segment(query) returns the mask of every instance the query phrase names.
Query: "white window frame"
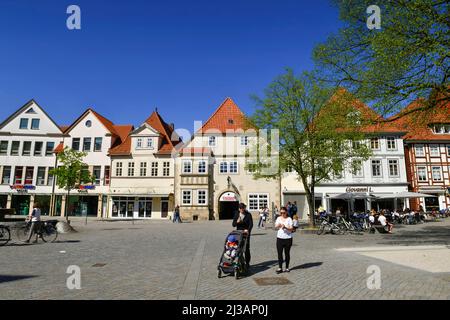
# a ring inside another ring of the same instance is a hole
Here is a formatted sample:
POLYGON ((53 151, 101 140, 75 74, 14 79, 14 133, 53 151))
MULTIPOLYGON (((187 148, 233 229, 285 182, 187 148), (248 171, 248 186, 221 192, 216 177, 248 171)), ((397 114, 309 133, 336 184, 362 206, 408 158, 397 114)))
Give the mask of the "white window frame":
POLYGON ((380 138, 378 137, 373 137, 371 138, 370 139, 370 146, 371 150, 380 150, 380 138), (373 148, 372 141, 376 141, 376 145, 377 145, 375 149, 374 146, 373 148))
POLYGON ((191 174, 193 170, 192 165, 192 160, 183 160, 182 163, 182 173, 185 174, 191 174), (189 162, 189 168, 190 168, 188 172, 186 169, 185 163, 186 164, 188 164, 189 162))
POLYGON ((386 137, 386 147, 388 151, 393 151, 397 150, 397 144, 396 137, 395 137, 390 136, 386 137), (393 143, 393 146, 390 146, 390 143, 393 143))
POLYGON ((116 165, 116 177, 122 177, 123 171, 123 162, 117 162, 116 165))
POLYGON ((216 136, 209 136, 208 139, 208 146, 211 147, 215 147, 216 145, 216 136))
POLYGON ((197 190, 197 204, 200 205, 207 205, 208 201, 208 193, 207 189, 201 189, 197 190), (205 193, 204 197, 204 201, 203 204, 200 200, 200 193, 203 192, 205 193))
POLYGON ((151 175, 152 177, 156 177, 158 176, 159 166, 157 161, 153 161, 151 165, 151 175))
POLYGON ((239 174, 239 162, 237 160, 233 160, 228 162, 228 172, 231 174, 239 174), (232 163, 235 163, 236 165, 236 171, 232 171, 232 163))
POLYGON ((431 170, 432 174, 432 180, 438 182, 439 182, 443 181, 442 168, 441 166, 432 166, 431 170), (439 179, 435 179, 434 172, 435 172, 434 169, 437 168, 439 169, 439 179))
POLYGON ((181 192, 181 201, 182 205, 192 205, 192 196, 193 194, 192 189, 182 189, 181 192), (185 192, 189 192, 189 202, 185 202, 185 196, 184 198, 185 192))
POLYGON ((261 196, 264 196, 266 201, 265 201, 268 208, 270 201, 270 197, 269 193, 256 193, 252 192, 254 193, 248 193, 247 198, 248 207, 249 211, 257 211, 263 208, 261 205, 261 196), (256 196, 254 195, 258 196, 256 198, 257 208, 254 208, 252 203, 250 200, 251 196, 256 196))
POLYGON ((429 145, 430 155, 432 157, 439 157, 440 155, 440 146, 437 144, 431 144, 429 145), (434 150, 437 152, 432 152, 432 150, 434 150))
POLYGON ((360 169, 356 172, 352 171, 352 176, 356 178, 363 178, 364 176, 364 162, 361 160, 355 160, 353 161, 357 161, 361 163, 360 169))
POLYGON ((219 174, 228 174, 229 170, 228 166, 228 162, 226 161, 220 161, 219 164, 219 174), (225 164, 225 168, 224 172, 222 169, 222 165, 225 164))
POLYGON ((135 163, 133 162, 128 162, 128 167, 127 169, 128 177, 134 177, 135 175, 135 163))
POLYGON ((207 173, 207 169, 206 160, 200 160, 198 161, 198 165, 197 167, 198 173, 207 173))
POLYGON ((167 177, 170 176, 170 162, 168 161, 164 161, 163 164, 163 177, 167 177))
POLYGON ((371 162, 371 173, 373 178, 382 178, 383 176, 383 164, 381 159, 372 159, 371 162), (374 161, 378 161, 379 162, 380 174, 381 175, 374 175, 373 164, 374 161))
POLYGON ((447 156, 450 157, 450 145, 448 145, 446 146, 447 152, 447 156))
POLYGON ((424 182, 428 181, 428 174, 427 167, 425 166, 417 166, 417 180, 420 182, 424 182), (421 169, 423 169, 425 174, 424 176, 426 178, 423 180, 419 177, 421 177, 420 173, 421 169))
POLYGON ((146 148, 149 149, 153 149, 153 138, 149 137, 148 139, 147 137, 146 144, 146 148))
POLYGON ((147 162, 140 162, 140 176, 142 177, 146 177, 147 175, 147 162))
POLYGON ((240 138, 241 142, 241 146, 248 146, 248 136, 241 136, 240 138))
POLYGON ((400 163, 398 159, 387 159, 388 161, 388 171, 389 177, 399 177, 400 175, 400 163), (391 175, 391 161, 395 161, 396 165, 395 163, 397 174, 393 175, 392 173, 391 175))
POLYGON ((424 145, 416 145, 414 146, 415 156, 417 157, 421 157, 425 156, 425 150, 424 145), (419 153, 418 150, 421 150, 419 153))
POLYGON ((142 149, 142 145, 143 139, 141 138, 137 138, 136 145, 136 149, 142 149))

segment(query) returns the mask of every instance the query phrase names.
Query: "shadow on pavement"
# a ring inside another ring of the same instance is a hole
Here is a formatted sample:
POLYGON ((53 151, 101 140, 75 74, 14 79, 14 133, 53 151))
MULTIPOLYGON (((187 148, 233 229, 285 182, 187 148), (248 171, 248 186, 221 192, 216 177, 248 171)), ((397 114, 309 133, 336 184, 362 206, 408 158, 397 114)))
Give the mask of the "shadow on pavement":
POLYGON ((382 240, 386 240, 379 244, 389 244, 408 245, 433 244, 443 244, 450 245, 450 226, 428 226, 421 229, 409 230, 405 229, 395 234, 395 229, 393 230, 393 234, 383 236, 382 240))
POLYGON ((258 264, 254 264, 254 265, 251 264, 249 272, 249 276, 268 270, 276 266, 277 266, 278 262, 277 260, 271 260, 269 261, 263 262, 258 264))
POLYGON ((32 275, 10 275, 12 276, 4 275, 0 275, 0 283, 16 281, 25 279, 37 277, 38 276, 32 275))
POLYGON ((320 266, 324 263, 322 262, 314 262, 310 263, 306 263, 289 269, 291 270, 291 271, 299 269, 307 269, 320 266))
POLYGON ((79 240, 58 240, 53 243, 78 243, 82 241, 79 240))

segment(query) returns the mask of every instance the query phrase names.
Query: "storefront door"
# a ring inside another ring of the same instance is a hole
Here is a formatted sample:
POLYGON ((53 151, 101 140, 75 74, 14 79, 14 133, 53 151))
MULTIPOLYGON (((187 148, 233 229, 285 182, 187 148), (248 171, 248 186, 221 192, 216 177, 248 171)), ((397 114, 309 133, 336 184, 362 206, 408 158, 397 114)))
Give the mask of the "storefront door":
POLYGON ((168 214, 168 201, 162 201, 161 204, 161 217, 163 218, 167 218, 168 214))
POLYGON ((140 198, 138 206, 139 206, 138 211, 138 217, 141 218, 151 218, 152 212, 152 203, 151 198, 140 198))

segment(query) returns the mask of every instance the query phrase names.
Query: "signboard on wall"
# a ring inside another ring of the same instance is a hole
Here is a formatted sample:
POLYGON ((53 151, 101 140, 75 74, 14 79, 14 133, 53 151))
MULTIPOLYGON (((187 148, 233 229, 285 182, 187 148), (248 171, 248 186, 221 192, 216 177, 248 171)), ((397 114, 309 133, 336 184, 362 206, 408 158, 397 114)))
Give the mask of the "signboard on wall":
POLYGON ((236 194, 233 192, 224 192, 226 193, 222 194, 219 200, 219 201, 230 202, 234 202, 238 201, 236 194))

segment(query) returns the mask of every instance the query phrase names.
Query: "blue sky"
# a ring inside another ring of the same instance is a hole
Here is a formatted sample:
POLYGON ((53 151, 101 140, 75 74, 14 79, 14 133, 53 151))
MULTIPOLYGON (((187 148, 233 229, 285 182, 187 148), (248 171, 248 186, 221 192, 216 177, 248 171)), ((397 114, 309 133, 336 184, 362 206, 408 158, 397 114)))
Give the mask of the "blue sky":
POLYGON ((58 0, 23 1, 19 0, 0 0, 0 119, 4 119, 33 97, 60 125, 71 124, 87 107, 91 107, 117 124, 141 124, 156 106, 167 122, 174 122, 175 126, 193 130, 193 120, 205 121, 226 96, 231 96, 246 113, 251 114, 255 106, 250 94, 261 95, 264 88, 288 66, 298 71, 312 68, 311 53, 313 46, 322 41, 339 27, 338 13, 329 0, 263 0, 193 1, 173 0, 157 1, 131 0, 127 1, 77 0, 70 2, 58 0), (81 30, 70 31, 66 27, 66 9, 71 3, 81 7, 81 30))

